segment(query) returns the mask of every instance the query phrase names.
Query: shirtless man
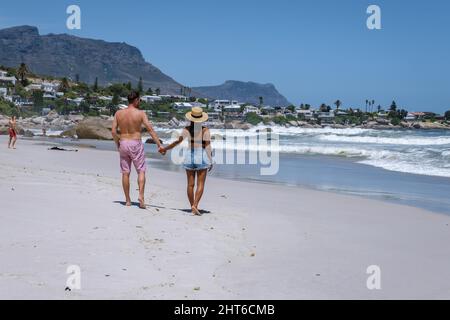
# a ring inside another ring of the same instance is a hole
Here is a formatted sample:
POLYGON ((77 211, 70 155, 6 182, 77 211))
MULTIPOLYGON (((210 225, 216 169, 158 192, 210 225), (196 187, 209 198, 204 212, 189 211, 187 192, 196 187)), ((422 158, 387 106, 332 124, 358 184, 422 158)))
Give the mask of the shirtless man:
POLYGON ((120 163, 122 175, 122 182, 126 200, 126 205, 131 207, 130 190, 130 180, 129 182, 132 162, 138 174, 139 196, 139 202, 141 210, 146 208, 144 195, 146 178, 146 173, 147 167, 145 158, 144 147, 141 137, 142 126, 144 125, 157 145, 160 153, 165 154, 164 150, 157 135, 149 121, 145 112, 139 110, 140 100, 139 92, 131 92, 128 98, 129 104, 128 108, 117 112, 115 116, 112 128, 112 134, 120 154, 120 163), (118 132, 120 129, 120 135, 118 132))
POLYGON ((12 117, 9 121, 9 137, 8 148, 11 148, 16 149, 15 145, 17 140, 16 125, 16 118, 17 117, 13 116, 12 117))

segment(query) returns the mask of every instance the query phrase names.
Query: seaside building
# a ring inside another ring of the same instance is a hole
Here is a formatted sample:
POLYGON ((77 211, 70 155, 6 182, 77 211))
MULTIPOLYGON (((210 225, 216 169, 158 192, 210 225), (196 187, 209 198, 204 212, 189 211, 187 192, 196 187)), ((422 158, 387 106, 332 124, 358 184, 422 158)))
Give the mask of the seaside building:
POLYGON ((377 116, 378 119, 387 119, 388 117, 388 113, 384 112, 386 111, 382 111, 378 113, 377 116))
POLYGON ((172 105, 173 108, 178 111, 184 111, 192 109, 193 105, 193 104, 185 102, 174 102, 172 105))
POLYGON ((274 108, 270 106, 263 106, 261 109, 262 113, 269 114, 276 114, 277 112, 278 111, 274 108))
POLYGON ((199 102, 174 102, 173 104, 172 102, 172 107, 178 111, 184 111, 192 109, 194 107, 199 107, 203 109, 206 109, 207 107, 208 106, 204 104, 199 102))
POLYGON ((220 120, 220 118, 221 114, 217 112, 211 112, 209 113, 208 114, 209 118, 208 122, 215 122, 220 120))
POLYGON ((262 114, 261 113, 261 110, 259 108, 252 105, 249 105, 245 107, 243 113, 245 115, 249 113, 254 113, 258 115, 262 114))
POLYGON ((238 119, 242 117, 241 106, 239 105, 229 105, 224 107, 223 107, 222 111, 224 115, 228 118, 238 119))
POLYGON ((141 101, 148 103, 153 103, 157 102, 162 101, 162 97, 161 96, 151 95, 146 95, 141 97, 141 101))
POLYGON ((297 114, 300 119, 307 120, 312 120, 314 117, 314 113, 313 111, 308 109, 309 110, 297 110, 297 114))
POLYGON ((404 119, 405 121, 410 122, 414 122, 418 119, 417 118, 413 113, 408 113, 406 117, 404 119))
POLYGON ((42 86, 41 84, 37 84, 33 83, 25 87, 25 90, 28 91, 35 91, 42 90, 42 86))
POLYGON ((334 112, 319 112, 318 114, 318 118, 322 124, 330 124, 334 123, 335 116, 334 112))
POLYGON ((14 85, 15 85, 17 80, 15 77, 10 77, 8 76, 8 72, 1 70, 0 71, 0 83, 10 83, 14 85))
POLYGON ((6 97, 8 93, 8 89, 6 88, 1 87, 0 90, 0 96, 4 98, 6 97))
POLYGON ((240 109, 240 105, 238 101, 232 100, 215 100, 209 104, 209 107, 214 109, 216 113, 217 112, 221 112, 225 107, 234 107, 239 106, 240 109))
POLYGON ((109 103, 112 102, 113 98, 112 96, 102 96, 98 97, 99 100, 104 101, 109 103))

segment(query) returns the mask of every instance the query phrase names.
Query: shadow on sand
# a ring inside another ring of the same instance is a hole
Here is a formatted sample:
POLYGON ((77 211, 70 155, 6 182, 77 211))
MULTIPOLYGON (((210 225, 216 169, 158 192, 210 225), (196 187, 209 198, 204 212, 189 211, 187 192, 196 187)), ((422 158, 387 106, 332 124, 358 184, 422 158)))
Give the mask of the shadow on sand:
MULTIPOLYGON (((193 210, 189 209, 169 208, 161 206, 151 205, 146 205, 147 209, 152 208, 159 210, 161 209, 165 209, 174 211, 178 211, 191 214, 193 210)), ((123 205, 121 206, 126 206, 126 202, 124 201, 115 201, 112 203, 123 205)), ((206 214, 212 214, 212 212, 207 210, 200 210, 201 215, 206 214)), ((132 202, 131 205, 133 207, 138 207, 139 209, 139 203, 137 202, 132 202)))

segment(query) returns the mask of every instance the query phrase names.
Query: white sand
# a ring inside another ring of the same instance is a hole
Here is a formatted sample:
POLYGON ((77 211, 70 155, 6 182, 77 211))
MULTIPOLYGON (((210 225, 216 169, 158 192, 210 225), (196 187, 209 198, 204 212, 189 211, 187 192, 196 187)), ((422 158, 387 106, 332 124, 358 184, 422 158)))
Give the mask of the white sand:
MULTIPOLYGON (((189 207, 185 194, 185 175, 149 169, 146 196, 149 209, 127 208, 116 202, 123 201, 118 164, 118 155, 114 152, 81 149, 78 153, 49 151, 41 143, 19 140, 17 151, 6 150, 6 137, 0 137, 0 298, 5 299, 230 299, 386 299, 450 298, 450 217, 414 208, 359 198, 297 188, 230 181, 209 178, 202 207, 212 212, 199 218, 179 210, 189 207), (68 265, 80 265, 82 272, 81 291, 65 292, 68 265), (366 288, 366 268, 371 265, 380 265, 382 290, 371 291, 366 288)), ((136 183, 133 177, 133 199, 137 198, 136 183)))

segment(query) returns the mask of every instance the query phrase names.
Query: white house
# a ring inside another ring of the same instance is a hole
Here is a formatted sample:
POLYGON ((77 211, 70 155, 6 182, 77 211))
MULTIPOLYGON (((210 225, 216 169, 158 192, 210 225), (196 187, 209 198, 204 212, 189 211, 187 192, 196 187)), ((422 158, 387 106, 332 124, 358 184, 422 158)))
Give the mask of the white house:
POLYGON ((319 112, 318 119, 320 119, 322 123, 332 123, 334 121, 335 117, 335 116, 334 112, 319 112))
POLYGON ((60 84, 49 82, 43 82, 41 86, 41 90, 45 92, 45 93, 54 94, 58 91, 59 85, 60 84))
POLYGON ((112 96, 101 96, 99 97, 98 98, 98 99, 106 102, 112 102, 113 98, 112 96))
POLYGON ((158 101, 160 101, 163 99, 159 96, 153 95, 145 95, 141 97, 141 101, 148 103, 154 103, 158 101))
POLYGON ((404 120, 408 122, 413 122, 417 120, 416 114, 415 116, 413 113, 408 113, 404 120))
POLYGON ((258 115, 262 114, 261 113, 261 110, 259 108, 252 105, 251 105, 244 107, 244 113, 243 111, 244 115, 245 115, 249 113, 254 113, 258 115))
POLYGON ((33 83, 31 84, 26 87, 25 88, 26 91, 33 91, 42 90, 42 84, 33 83))
POLYGON ((308 109, 309 110, 305 110, 299 109, 301 110, 297 110, 297 115, 301 117, 305 120, 309 120, 313 119, 314 115, 314 113, 313 111, 308 109))
POLYGON ((81 106, 80 105, 84 100, 84 98, 80 97, 79 97, 75 99, 67 99, 67 101, 75 103, 77 106, 81 106))
POLYGON ((192 109, 193 105, 193 104, 185 102, 174 102, 172 105, 172 107, 178 111, 184 110, 188 110, 192 109))
POLYGON ((223 108, 228 107, 234 107, 238 106, 240 108, 239 102, 238 101, 230 100, 214 100, 210 105, 210 107, 214 109, 217 112, 221 112, 223 108))
POLYGON ((56 93, 50 93, 46 92, 43 94, 43 98, 45 99, 52 100, 56 99, 56 93))
POLYGON ((6 88, 0 88, 0 96, 5 97, 6 97, 8 93, 8 89, 6 88))
POLYGON ((8 72, 1 70, 0 71, 0 82, 11 82, 14 86, 16 83, 17 79, 14 77, 8 77, 8 72))

